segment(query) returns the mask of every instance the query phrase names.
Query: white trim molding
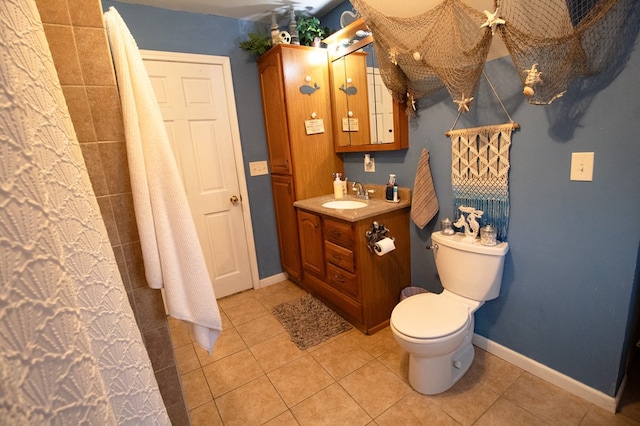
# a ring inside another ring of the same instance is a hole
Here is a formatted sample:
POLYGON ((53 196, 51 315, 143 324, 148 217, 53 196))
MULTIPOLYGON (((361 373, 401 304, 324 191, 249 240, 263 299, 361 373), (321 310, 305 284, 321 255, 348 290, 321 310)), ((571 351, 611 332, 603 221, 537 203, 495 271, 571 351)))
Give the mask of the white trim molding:
POLYGON ((538 377, 599 407, 611 413, 615 413, 623 389, 625 380, 620 388, 615 398, 600 391, 590 387, 572 378, 499 344, 475 333, 473 339, 473 344, 479 348, 484 350, 538 377))
POLYGON ((257 286, 253 288, 256 288, 254 289, 262 288, 279 283, 288 279, 288 275, 287 274, 283 272, 263 279, 260 279, 257 286))

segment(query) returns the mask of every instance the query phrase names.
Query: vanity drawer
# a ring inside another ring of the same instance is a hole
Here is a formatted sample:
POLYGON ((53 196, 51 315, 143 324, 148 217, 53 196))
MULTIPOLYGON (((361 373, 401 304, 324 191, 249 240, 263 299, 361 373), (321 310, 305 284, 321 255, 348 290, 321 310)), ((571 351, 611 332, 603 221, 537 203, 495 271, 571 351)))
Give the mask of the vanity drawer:
POLYGON ((350 249, 354 247, 354 235, 352 223, 340 221, 325 217, 323 230, 325 239, 334 243, 350 249))
POLYGON ((324 241, 325 248, 325 252, 326 260, 331 263, 340 267, 352 273, 355 273, 355 259, 353 251, 345 248, 341 246, 335 244, 328 241, 324 241))
POLYGON ((343 292, 336 289, 330 285, 325 280, 321 280, 312 275, 307 275, 308 284, 311 286, 311 292, 324 301, 330 306, 338 310, 346 319, 355 321, 357 323, 362 323, 364 320, 362 304, 351 296, 343 292))
POLYGON ((340 291, 355 298, 358 298, 358 293, 356 276, 328 262, 327 267, 327 275, 326 279, 328 284, 340 291))

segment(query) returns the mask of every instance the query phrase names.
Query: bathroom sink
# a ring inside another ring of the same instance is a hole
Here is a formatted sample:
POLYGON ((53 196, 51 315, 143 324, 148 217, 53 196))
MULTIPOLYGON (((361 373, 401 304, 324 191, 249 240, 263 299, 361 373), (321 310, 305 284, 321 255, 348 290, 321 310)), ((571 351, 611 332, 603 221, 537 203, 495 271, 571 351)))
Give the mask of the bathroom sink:
POLYGON ((333 201, 329 201, 322 204, 322 207, 334 209, 356 209, 365 207, 369 204, 361 201, 351 200, 335 200, 333 201))

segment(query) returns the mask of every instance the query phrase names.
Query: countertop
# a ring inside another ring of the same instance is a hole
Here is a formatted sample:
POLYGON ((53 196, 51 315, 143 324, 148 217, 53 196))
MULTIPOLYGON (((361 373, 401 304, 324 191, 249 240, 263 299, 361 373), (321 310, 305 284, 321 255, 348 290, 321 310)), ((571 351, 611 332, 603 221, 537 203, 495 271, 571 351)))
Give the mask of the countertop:
POLYGON ((409 188, 399 187, 398 191, 399 195, 399 202, 395 203, 386 201, 385 196, 385 185, 369 185, 365 184, 365 189, 373 189, 374 193, 370 195, 370 200, 360 199, 353 195, 349 195, 343 198, 343 200, 355 200, 364 202, 369 204, 365 207, 354 209, 337 209, 322 207, 322 203, 335 200, 334 194, 330 194, 302 200, 294 201, 294 207, 333 217, 351 222, 355 222, 400 209, 411 207, 411 194, 409 188))

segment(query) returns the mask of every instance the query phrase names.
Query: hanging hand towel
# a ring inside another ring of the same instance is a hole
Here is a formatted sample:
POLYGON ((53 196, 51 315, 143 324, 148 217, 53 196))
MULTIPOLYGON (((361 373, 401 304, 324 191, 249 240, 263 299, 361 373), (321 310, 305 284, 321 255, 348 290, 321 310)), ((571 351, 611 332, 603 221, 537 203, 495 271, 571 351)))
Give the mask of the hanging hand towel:
POLYGON ((417 169, 414 184, 412 202, 411 217, 414 222, 420 229, 424 228, 439 210, 439 205, 432 178, 429 163, 429 153, 427 149, 423 148, 417 169))
POLYGON ((171 316, 192 323, 195 338, 202 347, 210 353, 221 330, 221 319, 212 284, 189 208, 187 200, 159 107, 152 86, 136 44, 126 25, 113 6, 104 15, 108 39, 111 48, 122 106, 125 135, 136 219, 138 227, 147 281, 151 288, 164 288, 166 305, 171 316))

